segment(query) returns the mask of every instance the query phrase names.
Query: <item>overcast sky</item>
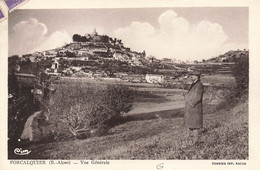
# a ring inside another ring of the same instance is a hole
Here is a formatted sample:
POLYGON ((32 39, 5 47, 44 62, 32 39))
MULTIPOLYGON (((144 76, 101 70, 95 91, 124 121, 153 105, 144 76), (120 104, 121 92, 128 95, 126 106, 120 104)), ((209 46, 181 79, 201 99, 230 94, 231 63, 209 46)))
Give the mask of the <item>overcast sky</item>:
POLYGON ((148 55, 152 55, 158 58, 168 57, 183 60, 191 59, 192 60, 198 60, 207 59, 218 55, 230 50, 243 49, 248 48, 248 8, 237 7, 225 8, 205 8, 149 8, 127 9, 90 9, 70 10, 66 9, 50 10, 16 10, 9 14, 9 56, 16 54, 20 55, 33 52, 56 48, 72 41, 72 35, 77 33, 83 35, 87 33, 92 33, 94 26, 99 34, 105 34, 109 36, 122 39, 124 45, 139 52, 145 50, 148 55))

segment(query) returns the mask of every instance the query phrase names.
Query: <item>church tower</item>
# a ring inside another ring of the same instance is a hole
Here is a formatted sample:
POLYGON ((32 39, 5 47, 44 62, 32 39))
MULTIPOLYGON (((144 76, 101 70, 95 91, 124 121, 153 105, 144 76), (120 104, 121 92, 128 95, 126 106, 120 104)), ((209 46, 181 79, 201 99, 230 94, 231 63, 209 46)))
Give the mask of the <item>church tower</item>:
POLYGON ((94 28, 92 35, 96 35, 94 36, 98 35, 96 29, 94 28))

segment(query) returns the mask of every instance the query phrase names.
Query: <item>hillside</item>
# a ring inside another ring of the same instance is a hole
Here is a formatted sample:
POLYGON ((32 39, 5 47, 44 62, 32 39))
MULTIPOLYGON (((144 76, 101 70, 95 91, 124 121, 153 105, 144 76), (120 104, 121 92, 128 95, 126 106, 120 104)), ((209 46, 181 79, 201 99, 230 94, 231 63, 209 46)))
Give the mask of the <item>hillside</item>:
MULTIPOLYGON (((248 159, 248 101, 237 104, 237 105, 231 109, 227 109, 219 110, 213 114, 208 114, 204 115, 204 125, 207 130, 201 137, 198 144, 194 145, 188 131, 183 126, 183 120, 182 116, 175 118, 160 117, 147 119, 146 117, 140 118, 139 116, 138 120, 131 119, 109 130, 109 133, 105 136, 91 138, 82 140, 74 139, 63 141, 50 143, 34 144, 28 147, 33 152, 25 158, 64 159, 190 159, 248 159)), ((210 110, 206 110, 203 112, 210 112, 210 110)))
POLYGON ((131 76, 136 75, 144 75, 139 81, 140 83, 146 74, 157 74, 167 76, 169 77, 166 79, 173 79, 177 77, 180 77, 191 71, 196 70, 200 71, 203 74, 223 74, 230 75, 235 61, 239 60, 242 57, 249 57, 249 52, 245 50, 229 51, 224 54, 202 62, 182 62, 180 63, 173 59, 164 58, 160 60, 152 56, 146 56, 146 52, 137 52, 132 50, 128 47, 125 47, 122 40, 104 35, 99 35, 94 29, 93 33, 83 36, 76 34, 72 36, 73 42, 65 45, 59 48, 24 55, 20 58, 16 56, 9 57, 9 72, 15 69, 10 69, 12 68, 20 67, 20 72, 24 73, 37 75, 38 72, 45 70, 49 75, 60 76, 96 78, 115 77, 130 81, 136 78, 131 76))
POLYGON ((237 50, 235 51, 231 50, 223 54, 216 57, 214 57, 210 59, 206 60, 206 62, 214 62, 212 63, 217 62, 217 63, 221 62, 227 62, 225 63, 231 62, 235 62, 241 58, 244 57, 248 57, 249 55, 249 51, 247 50, 237 50))
POLYGON ((134 51, 129 48, 124 46, 122 40, 115 38, 110 37, 106 35, 99 35, 94 28, 93 33, 83 36, 76 34, 72 36, 73 42, 65 45, 61 47, 44 51, 23 55, 24 60, 29 59, 33 62, 44 60, 48 58, 71 60, 89 61, 97 60, 101 61, 106 59, 111 60, 116 60, 125 61, 133 65, 140 65, 142 64, 140 60, 146 57, 145 51, 139 52, 134 51))

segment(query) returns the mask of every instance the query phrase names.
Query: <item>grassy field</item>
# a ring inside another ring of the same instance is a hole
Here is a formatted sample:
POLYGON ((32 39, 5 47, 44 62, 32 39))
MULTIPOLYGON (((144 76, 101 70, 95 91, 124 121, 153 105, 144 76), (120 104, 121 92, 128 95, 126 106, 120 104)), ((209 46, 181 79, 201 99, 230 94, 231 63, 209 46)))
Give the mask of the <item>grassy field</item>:
POLYGON ((58 159, 248 159, 248 107, 247 102, 238 105, 231 110, 225 110, 204 116, 204 125, 208 131, 201 136, 198 144, 194 145, 191 134, 183 126, 183 117, 171 118, 152 118, 148 121, 147 118, 136 120, 129 120, 109 130, 107 135, 100 137, 95 137, 83 140, 73 139, 57 142, 31 145, 29 148, 33 152, 27 158, 58 159))
MULTIPOLYGON (((184 96, 185 90, 173 89, 164 89, 157 85, 124 83, 135 90, 135 97, 133 109, 128 113, 124 114, 118 125, 111 128, 106 135, 98 137, 93 137, 79 140, 74 138, 69 134, 66 126, 61 122, 55 125, 60 131, 61 138, 56 141, 41 143, 35 143, 26 147, 33 152, 25 157, 29 159, 126 159, 248 159, 248 101, 238 103, 234 108, 228 108, 216 111, 217 105, 212 105, 208 100, 209 96, 206 92, 204 99, 204 126, 208 131, 201 136, 198 144, 194 144, 192 135, 183 125, 183 118, 184 96)), ((90 87, 101 88, 108 82, 85 81, 75 82, 76 80, 69 83, 61 82, 57 84, 57 95, 61 94, 64 86, 70 86, 73 94, 73 89, 76 93, 73 98, 71 95, 69 100, 77 102, 77 96, 85 92, 75 89, 75 84, 85 87, 90 87)), ((50 120, 56 122, 61 111, 54 107, 52 113, 50 120)), ((55 101, 63 104, 64 110, 69 106, 64 101, 69 99, 60 99, 58 96, 55 101)), ((221 78, 219 80, 225 82, 227 78, 221 78)), ((213 78, 207 80, 217 80, 213 78)), ((87 102, 87 99, 81 103, 87 102)))

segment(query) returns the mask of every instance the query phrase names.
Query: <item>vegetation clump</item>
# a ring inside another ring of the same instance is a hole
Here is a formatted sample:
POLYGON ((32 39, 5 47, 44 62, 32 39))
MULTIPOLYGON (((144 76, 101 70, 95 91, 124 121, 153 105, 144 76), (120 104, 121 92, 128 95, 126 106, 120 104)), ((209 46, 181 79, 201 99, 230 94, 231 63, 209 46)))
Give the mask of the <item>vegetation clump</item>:
POLYGON ((109 130, 109 128, 115 126, 123 113, 130 111, 133 105, 134 94, 132 90, 126 86, 120 85, 106 85, 97 87, 91 86, 83 86, 85 85, 74 83, 76 84, 68 86, 62 85, 58 86, 59 93, 57 93, 56 100, 55 98, 56 103, 53 109, 53 113, 57 113, 57 120, 61 120, 67 127, 74 137, 85 138, 94 135, 101 135, 109 130))
POLYGON ((236 62, 235 67, 233 69, 233 74, 236 80, 235 94, 233 94, 237 97, 241 97, 244 94, 248 94, 249 80, 249 60, 248 55, 244 55, 243 57, 239 58, 236 62))

